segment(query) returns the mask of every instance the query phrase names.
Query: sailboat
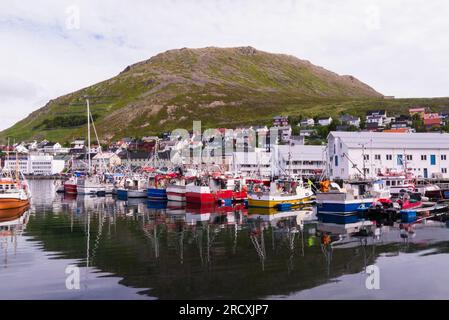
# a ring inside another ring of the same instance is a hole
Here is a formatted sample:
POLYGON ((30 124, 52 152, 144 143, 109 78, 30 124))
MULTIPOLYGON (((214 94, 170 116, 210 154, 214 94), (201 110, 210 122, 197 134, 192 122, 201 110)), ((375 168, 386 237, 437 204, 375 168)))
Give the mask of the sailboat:
MULTIPOLYGON (((93 125, 93 119, 90 110, 90 106, 89 99, 86 97, 87 115, 88 142, 87 154, 88 162, 88 175, 83 177, 79 177, 77 180, 77 193, 81 195, 87 195, 91 194, 95 195, 101 193, 105 193, 107 189, 103 185, 98 175, 92 175, 92 170, 91 147, 91 119, 93 125)), ((94 126, 95 134, 96 132, 95 128, 94 126)))

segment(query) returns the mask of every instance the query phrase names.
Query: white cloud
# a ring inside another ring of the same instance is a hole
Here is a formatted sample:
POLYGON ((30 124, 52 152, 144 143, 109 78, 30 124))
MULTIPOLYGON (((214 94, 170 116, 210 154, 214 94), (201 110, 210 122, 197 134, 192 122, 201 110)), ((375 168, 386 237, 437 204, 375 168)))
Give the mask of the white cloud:
POLYGON ((280 0, 230 0, 150 1, 138 0, 125 2, 116 0, 62 0, 23 1, 3 0, 0 4, 0 40, 3 45, 0 51, 0 87, 4 84, 4 79, 22 79, 24 84, 15 90, 20 97, 14 110, 8 110, 7 105, 11 89, 0 89, 0 108, 9 112, 0 119, 0 129, 8 126, 42 105, 44 101, 89 85, 113 76, 122 70, 125 66, 172 48, 189 47, 251 45, 262 50, 291 54, 342 74, 352 74, 385 94, 403 97, 436 96, 448 96, 449 73, 447 33, 449 29, 449 4, 442 0, 375 1, 361 0, 280 0), (66 29, 69 6, 79 6, 80 29, 66 29))

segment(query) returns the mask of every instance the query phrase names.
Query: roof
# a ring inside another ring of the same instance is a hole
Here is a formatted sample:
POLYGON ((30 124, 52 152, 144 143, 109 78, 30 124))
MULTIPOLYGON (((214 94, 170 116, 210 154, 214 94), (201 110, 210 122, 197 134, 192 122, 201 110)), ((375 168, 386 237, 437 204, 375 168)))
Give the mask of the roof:
POLYGON ((323 159, 323 154, 325 150, 325 146, 313 145, 299 145, 289 146, 281 145, 277 148, 279 148, 279 154, 287 161, 291 153, 291 160, 316 160, 323 159))
POLYGON ((379 115, 386 115, 386 110, 371 110, 373 111, 369 111, 365 114, 368 116, 379 115))
POLYGON ((425 112, 426 110, 427 109, 423 107, 419 107, 417 108, 410 108, 409 111, 410 113, 417 112, 425 112))
POLYGON ((366 148, 375 148, 379 149, 384 148, 392 148, 401 149, 405 148, 410 149, 449 149, 449 133, 394 133, 394 134, 387 132, 337 132, 333 131, 329 134, 329 138, 332 136, 339 139, 350 148, 361 148, 361 144, 365 144, 366 148))
POLYGON ((359 121, 360 119, 360 118, 355 116, 349 115, 344 115, 340 117, 340 120, 343 122, 355 121, 359 121))
POLYGON ((391 129, 385 130, 382 132, 393 133, 405 133, 410 131, 410 129, 408 128, 397 128, 395 129, 391 129))
POLYGON ((95 155, 94 159, 109 159, 115 156, 118 156, 114 153, 110 152, 102 152, 104 153, 99 153, 96 155, 95 155))
POLYGON ((129 158, 131 160, 136 160, 145 159, 145 160, 149 159, 150 155, 150 153, 146 152, 132 152, 126 153, 128 152, 123 152, 119 154, 120 158, 125 159, 125 160, 129 158))
POLYGON ((234 152, 234 162, 240 164, 258 164, 258 163, 262 165, 270 164, 272 160, 271 157, 271 153, 267 152, 234 152))

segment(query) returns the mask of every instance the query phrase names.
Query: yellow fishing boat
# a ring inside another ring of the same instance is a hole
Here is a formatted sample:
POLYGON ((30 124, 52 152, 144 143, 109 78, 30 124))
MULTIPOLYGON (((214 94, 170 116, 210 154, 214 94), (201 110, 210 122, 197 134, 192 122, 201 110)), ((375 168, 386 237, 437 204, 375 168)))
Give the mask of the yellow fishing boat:
POLYGON ((292 206, 310 203, 314 194, 310 188, 304 187, 302 181, 295 182, 287 181, 273 181, 270 185, 270 189, 267 191, 261 191, 255 190, 248 194, 248 207, 270 208, 274 208, 281 204, 291 204, 292 206))

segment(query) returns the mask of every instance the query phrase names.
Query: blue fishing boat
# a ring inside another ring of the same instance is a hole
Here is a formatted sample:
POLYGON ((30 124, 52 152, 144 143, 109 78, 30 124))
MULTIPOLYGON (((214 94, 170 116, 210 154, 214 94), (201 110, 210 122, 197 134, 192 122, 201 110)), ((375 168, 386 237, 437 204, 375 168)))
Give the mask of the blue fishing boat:
POLYGON ((390 194, 383 181, 363 181, 347 183, 342 187, 335 183, 330 183, 327 189, 316 193, 317 215, 320 220, 327 223, 345 224, 350 223, 354 223, 360 220, 360 214, 368 210, 377 199, 389 198, 390 194))
POLYGON ((120 199, 125 199, 125 200, 127 199, 128 191, 127 189, 123 188, 119 188, 115 191, 117 192, 117 197, 120 199))
POLYGON ((167 196, 166 189, 164 188, 159 188, 153 187, 147 189, 147 195, 149 199, 154 200, 158 200, 160 201, 167 200, 167 196))

